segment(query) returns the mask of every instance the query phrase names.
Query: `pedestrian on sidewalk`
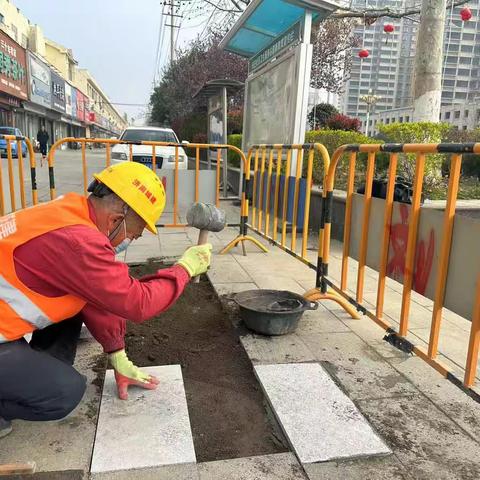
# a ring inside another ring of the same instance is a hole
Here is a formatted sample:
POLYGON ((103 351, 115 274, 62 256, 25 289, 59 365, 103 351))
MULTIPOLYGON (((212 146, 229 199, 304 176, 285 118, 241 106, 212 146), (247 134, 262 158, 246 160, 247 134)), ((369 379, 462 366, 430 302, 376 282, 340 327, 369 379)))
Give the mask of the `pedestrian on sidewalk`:
POLYGON ((119 398, 127 400, 129 384, 151 389, 157 388, 158 380, 144 373, 127 358, 124 338, 127 320, 142 322, 169 308, 178 298, 191 278, 206 272, 210 262, 211 245, 189 247, 176 265, 140 279, 131 278, 125 263, 116 260, 115 255, 127 248, 130 243, 141 236, 145 228, 156 234, 156 223, 165 206, 166 199, 162 182, 152 170, 138 163, 126 162, 109 167, 97 175, 88 190, 92 194, 87 198, 72 192, 51 201, 0 218, 0 438, 11 432, 11 420, 45 421, 63 418, 78 405, 86 389, 85 377, 72 367, 83 322, 107 354, 115 373, 119 398), (32 337, 29 344, 23 337, 30 333, 32 337))
POLYGON ((42 155, 41 162, 41 167, 43 167, 43 163, 46 159, 46 157, 48 150, 49 133, 46 130, 45 125, 42 125, 40 129, 37 134, 37 141, 39 142, 41 155, 42 155))

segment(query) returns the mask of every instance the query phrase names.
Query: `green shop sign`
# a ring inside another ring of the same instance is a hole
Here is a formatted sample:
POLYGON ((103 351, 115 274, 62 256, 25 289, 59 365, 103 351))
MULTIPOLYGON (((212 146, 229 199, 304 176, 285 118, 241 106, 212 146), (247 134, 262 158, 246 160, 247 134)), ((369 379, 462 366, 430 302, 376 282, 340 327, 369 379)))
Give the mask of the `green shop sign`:
POLYGON ((298 22, 285 32, 276 38, 266 47, 253 57, 250 59, 249 66, 251 72, 256 70, 276 56, 282 51, 300 41, 300 22, 298 22))

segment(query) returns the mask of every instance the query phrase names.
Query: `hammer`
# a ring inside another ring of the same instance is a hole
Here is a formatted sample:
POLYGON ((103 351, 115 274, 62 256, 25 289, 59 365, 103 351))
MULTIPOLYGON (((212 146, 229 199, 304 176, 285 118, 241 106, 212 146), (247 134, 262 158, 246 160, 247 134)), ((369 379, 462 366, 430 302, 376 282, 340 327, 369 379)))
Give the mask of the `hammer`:
MULTIPOLYGON (((207 243, 208 237, 208 232, 218 232, 224 229, 226 222, 226 215, 224 211, 216 207, 215 205, 206 203, 194 203, 187 212, 187 221, 190 226, 200 229, 197 245, 201 245, 207 243)), ((199 282, 199 276, 194 280, 195 284, 199 282)))

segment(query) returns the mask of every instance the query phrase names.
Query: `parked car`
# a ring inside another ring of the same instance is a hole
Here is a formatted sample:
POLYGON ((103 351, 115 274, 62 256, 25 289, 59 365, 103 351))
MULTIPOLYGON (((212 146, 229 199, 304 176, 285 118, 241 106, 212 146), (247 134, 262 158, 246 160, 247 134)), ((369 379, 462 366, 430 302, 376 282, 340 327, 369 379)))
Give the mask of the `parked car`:
MULTIPOLYGON (((8 135, 23 136, 22 132, 18 128, 3 126, 5 127, 0 127, 0 135, 8 135)), ((2 157, 7 157, 7 142, 4 138, 0 138, 0 153, 2 157)), ((10 141, 12 155, 14 158, 18 158, 17 145, 17 141, 10 141)), ((25 159, 27 152, 27 146, 25 141, 22 141, 22 154, 25 159)))
MULTIPOLYGON (((120 140, 135 142, 147 141, 154 142, 159 142, 180 143, 176 135, 173 130, 168 128, 148 127, 127 127, 120 136, 120 140)), ((171 146, 155 146, 156 168, 171 169, 175 169, 175 147, 171 146)), ((144 164, 150 168, 153 166, 152 155, 152 146, 146 145, 138 145, 134 144, 132 147, 132 156, 133 161, 144 164)), ((112 147, 111 157, 112 162, 121 162, 129 160, 130 145, 119 144, 112 147)), ((178 169, 188 169, 188 158, 183 148, 178 146, 178 169)))

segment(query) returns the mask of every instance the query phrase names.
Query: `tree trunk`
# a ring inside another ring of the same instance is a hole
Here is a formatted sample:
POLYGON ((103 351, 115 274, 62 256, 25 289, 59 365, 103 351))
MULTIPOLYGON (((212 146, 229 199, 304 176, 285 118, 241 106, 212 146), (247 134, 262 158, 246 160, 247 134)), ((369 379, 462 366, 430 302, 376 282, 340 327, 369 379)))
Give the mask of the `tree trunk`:
POLYGON ((423 0, 422 4, 415 62, 414 82, 413 87, 414 106, 413 121, 422 121, 439 122, 441 101, 441 83, 443 59, 443 50, 446 7, 446 0, 423 0))

